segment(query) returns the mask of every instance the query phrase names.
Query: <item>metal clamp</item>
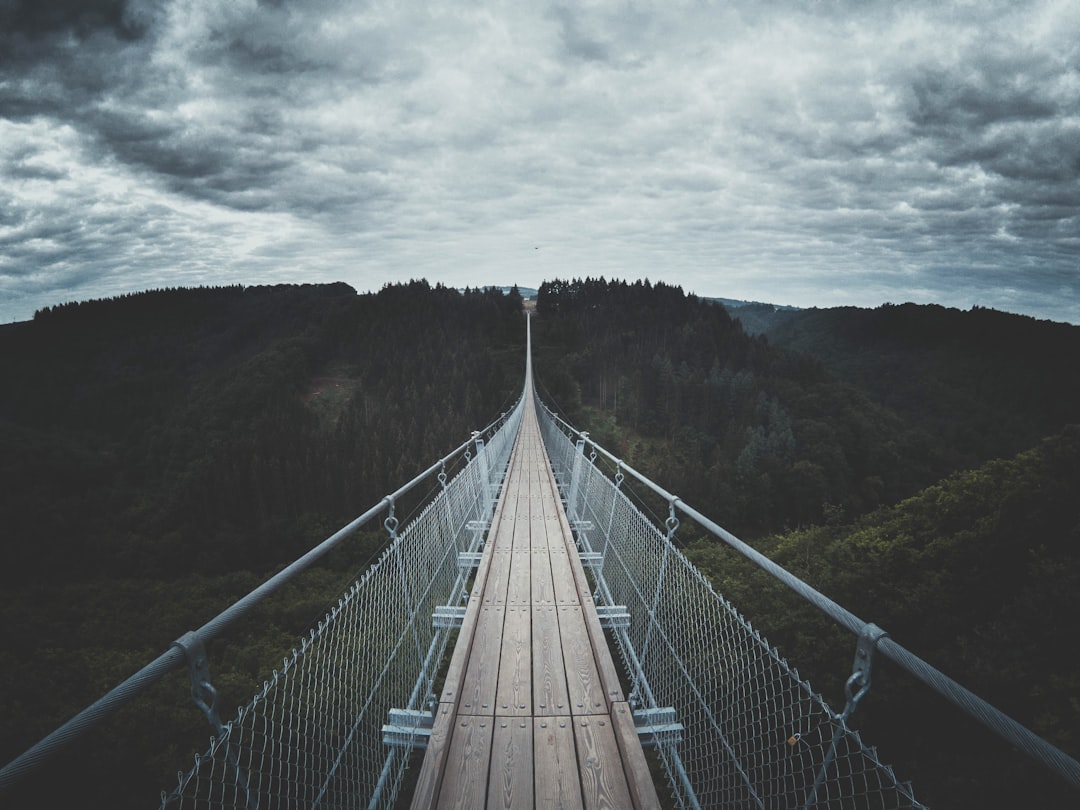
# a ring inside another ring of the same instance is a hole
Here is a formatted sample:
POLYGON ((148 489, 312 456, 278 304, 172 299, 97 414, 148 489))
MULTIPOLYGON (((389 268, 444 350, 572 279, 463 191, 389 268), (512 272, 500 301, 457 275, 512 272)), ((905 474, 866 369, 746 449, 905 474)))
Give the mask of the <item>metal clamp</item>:
POLYGON ((207 655, 201 638, 195 632, 189 631, 171 644, 183 652, 188 665, 191 683, 191 694, 194 701, 207 717, 212 727, 220 734, 223 727, 217 712, 217 692, 212 685, 207 655))
POLYGON ((188 631, 171 645, 181 649, 188 663, 192 684, 191 691, 194 702, 202 710, 214 731, 217 739, 224 748, 225 756, 236 778, 236 785, 244 795, 244 806, 249 810, 258 810, 258 795, 252 791, 249 777, 240 764, 235 752, 230 745, 228 737, 231 721, 228 728, 223 724, 217 711, 218 693, 211 683, 207 654, 202 639, 194 632, 188 631))
POLYGON ((395 515, 395 507, 394 500, 388 497, 388 515, 384 522, 384 527, 390 536, 391 541, 396 540, 396 533, 399 523, 395 515))
POLYGON ((804 805, 804 810, 811 810, 816 804, 819 791, 835 758, 841 734, 847 729, 847 721, 856 709, 858 704, 870 689, 873 654, 881 638, 886 637, 888 633, 874 623, 866 623, 859 633, 855 658, 852 672, 845 684, 846 703, 843 712, 835 716, 836 724, 831 744, 804 805))
POLYGON ((681 523, 676 516, 675 511, 675 505, 678 499, 674 498, 669 503, 669 515, 665 522, 665 526, 667 530, 667 541, 672 541, 675 534, 681 523))
MULTIPOLYGON (((874 653, 880 640, 889 634, 875 623, 868 623, 863 626, 858 637, 857 645, 852 674, 845 688, 848 694, 849 702, 853 699, 855 703, 869 690, 871 683, 872 666, 874 653), (850 691, 857 687, 858 691, 853 698, 850 691)), ((845 708, 845 715, 851 714, 845 708)))

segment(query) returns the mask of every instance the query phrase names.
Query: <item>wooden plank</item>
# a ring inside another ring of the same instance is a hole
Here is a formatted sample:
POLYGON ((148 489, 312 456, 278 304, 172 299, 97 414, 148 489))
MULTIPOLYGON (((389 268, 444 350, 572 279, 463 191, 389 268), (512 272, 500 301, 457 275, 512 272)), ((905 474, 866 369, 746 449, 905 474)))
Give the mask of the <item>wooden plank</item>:
MULTIPOLYGON (((606 638, 593 602, 590 598, 582 604, 583 615, 591 647, 595 650, 597 666, 602 690, 606 697, 609 711, 612 703, 625 700, 617 669, 608 647, 606 638)), ((580 562, 575 556, 571 561, 580 567, 580 562)))
POLYGON ((557 608, 563 657, 565 665, 571 713, 575 715, 604 713, 608 711, 607 701, 600 679, 591 642, 587 631, 581 606, 561 606, 557 608))
MULTIPOLYGON (((582 603, 578 586, 574 576, 568 553, 560 541, 560 547, 551 549, 550 562, 555 590, 555 597, 559 605, 577 605, 582 603)), ((591 593, 585 598, 591 601, 591 593)))
POLYGON ((500 605, 482 605, 476 628, 476 642, 464 677, 458 701, 459 714, 481 715, 493 715, 498 681, 499 659, 501 652, 505 607, 500 605))
MULTIPOLYGON (((491 564, 492 550, 490 541, 485 546, 475 578, 462 627, 459 632, 444 681, 441 700, 445 702, 457 702, 473 647, 476 627, 491 564)), ((505 485, 497 501, 495 510, 489 531, 489 540, 493 533, 497 533, 504 522, 507 504, 507 489, 505 485)), ((518 453, 518 443, 515 443, 514 454, 518 453)))
POLYGON ((618 747, 609 716, 573 717, 574 732, 584 804, 588 810, 633 807, 618 747))
POLYGON ((491 553, 489 568, 483 593, 482 600, 484 605, 504 604, 506 602, 512 563, 513 553, 508 546, 500 549, 496 549, 491 553))
POLYGON ((536 810, 577 810, 583 808, 572 720, 567 717, 539 718, 534 721, 534 750, 535 804, 536 810))
POLYGON ((533 746, 534 738, 532 718, 495 718, 495 723, 487 797, 487 809, 503 808, 513 810, 532 810, 534 798, 533 783, 533 746))
POLYGON ((487 787, 492 745, 494 718, 471 717, 459 715, 453 726, 453 731, 437 807, 441 810, 474 810, 484 806, 487 787))
POLYGON ((532 715, 531 607, 527 606, 507 606, 502 635, 502 647, 499 662, 498 684, 495 700, 495 713, 502 715, 532 715))
POLYGON ((528 551, 530 547, 531 521, 529 516, 530 512, 530 500, 527 487, 527 482, 521 480, 521 475, 514 477, 513 482, 516 489, 516 510, 513 525, 512 546, 514 550, 523 550, 528 551))
POLYGON ((457 688, 443 697, 458 703, 440 709, 413 799, 415 810, 443 807, 632 808, 643 810, 658 808, 656 793, 599 621, 532 412, 527 410, 515 445, 512 464, 500 498, 462 630, 451 660, 451 676, 457 670, 457 688))
POLYGON ((557 615, 555 606, 532 606, 532 679, 534 716, 568 715, 570 711, 566 677, 557 615))
POLYGON ((435 807, 443 777, 456 713, 454 703, 441 703, 437 709, 431 733, 410 806, 411 810, 430 810, 435 807))
POLYGON ((659 810, 660 804, 655 785, 636 730, 632 713, 627 702, 619 702, 613 705, 611 717, 613 729, 619 749, 628 786, 635 810, 659 810))
POLYGON ((526 606, 530 605, 532 555, 528 549, 515 549, 511 554, 511 565, 505 602, 511 605, 522 605, 526 606))
POLYGON ((609 703, 608 711, 611 703, 625 699, 614 662, 611 656, 604 633, 594 606, 583 566, 573 546, 570 529, 564 512, 560 509, 559 516, 564 538, 567 544, 567 558, 573 573, 573 578, 582 597, 582 605, 587 629, 591 644, 596 651, 596 662, 599 672, 603 690, 609 703))
POLYGON ((531 553, 531 604, 555 604, 555 590, 553 582, 551 561, 547 549, 534 549, 531 553))

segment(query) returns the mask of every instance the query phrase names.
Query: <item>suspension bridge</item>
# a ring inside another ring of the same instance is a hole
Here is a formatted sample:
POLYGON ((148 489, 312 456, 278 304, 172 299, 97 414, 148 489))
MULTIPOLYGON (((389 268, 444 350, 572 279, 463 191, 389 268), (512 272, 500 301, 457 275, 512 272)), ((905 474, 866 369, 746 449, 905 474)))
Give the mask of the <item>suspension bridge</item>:
POLYGON ((545 407, 533 391, 530 338, 523 394, 513 409, 198 630, 185 633, 167 651, 0 771, 0 800, 5 791, 171 671, 188 668, 193 701, 212 727, 212 741, 161 793, 160 808, 730 808, 922 808, 915 791, 847 723, 871 687, 874 659, 886 657, 1080 791, 1080 764, 915 656, 877 627, 854 616, 604 450, 545 407), (278 664, 267 662, 267 678, 234 717, 222 718, 206 646, 258 604, 362 529, 381 520, 388 542, 382 555, 278 664), (853 634, 854 664, 847 675, 844 705, 835 711, 688 561, 673 542, 682 521, 688 519, 750 560, 853 634), (629 476, 668 506, 667 520, 652 520, 624 491, 629 476), (434 480, 436 492, 414 519, 401 526, 395 509, 401 498, 434 480))

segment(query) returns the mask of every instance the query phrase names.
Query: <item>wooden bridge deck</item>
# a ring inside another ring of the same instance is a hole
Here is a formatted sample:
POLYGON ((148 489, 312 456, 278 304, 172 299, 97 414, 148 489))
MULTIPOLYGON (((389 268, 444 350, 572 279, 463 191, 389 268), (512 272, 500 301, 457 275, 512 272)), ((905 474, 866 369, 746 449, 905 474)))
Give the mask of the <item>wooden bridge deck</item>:
POLYGON ((412 804, 412 808, 658 808, 656 791, 596 612, 542 442, 528 385, 527 406, 445 682, 412 804))

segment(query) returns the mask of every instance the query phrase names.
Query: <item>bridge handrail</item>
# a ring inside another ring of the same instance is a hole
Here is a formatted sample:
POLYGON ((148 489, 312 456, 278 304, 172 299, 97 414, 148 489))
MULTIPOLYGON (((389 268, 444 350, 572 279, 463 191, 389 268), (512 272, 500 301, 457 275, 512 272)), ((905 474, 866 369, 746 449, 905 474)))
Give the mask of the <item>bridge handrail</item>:
POLYGON ((590 438, 588 432, 578 430, 537 397, 537 403, 564 433, 581 441, 614 464, 619 471, 632 477, 671 506, 685 515, 852 633, 860 637, 874 633, 876 650, 967 714, 1059 776, 1075 788, 1080 789, 1080 763, 886 635, 881 635, 876 625, 866 622, 762 554, 674 495, 658 485, 590 438))
MULTIPOLYGON (((308 568, 371 520, 391 507, 394 503, 468 450, 478 438, 488 436, 500 427, 521 401, 521 396, 505 413, 391 494, 386 496, 366 511, 194 631, 181 637, 188 646, 193 642, 204 645, 218 637, 260 603, 308 568)), ((187 664, 187 655, 178 640, 162 654, 0 769, 0 794, 101 722, 110 717, 169 673, 182 668, 187 664)))

